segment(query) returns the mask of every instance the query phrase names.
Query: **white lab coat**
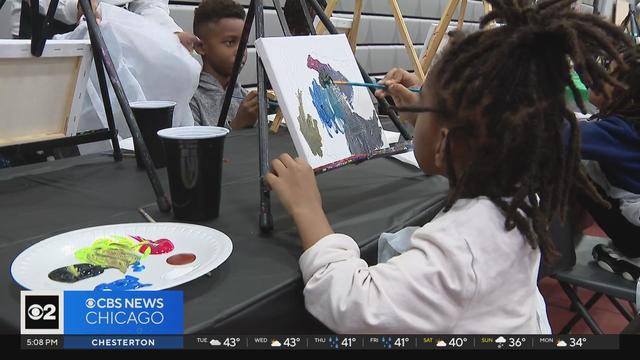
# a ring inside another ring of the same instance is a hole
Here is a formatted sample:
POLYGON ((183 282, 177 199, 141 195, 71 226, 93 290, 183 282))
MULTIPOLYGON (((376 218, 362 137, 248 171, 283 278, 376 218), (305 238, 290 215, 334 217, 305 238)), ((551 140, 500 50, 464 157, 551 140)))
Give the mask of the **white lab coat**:
MULTIPOLYGON (((119 4, 128 3, 128 10, 144 17, 173 32, 182 32, 182 30, 170 16, 168 4, 168 0, 102 0, 102 2, 119 4)), ((58 6, 54 18, 67 24, 75 24, 78 19, 78 0, 59 0, 58 6)), ((49 6, 50 0, 40 0, 40 13, 45 14, 49 6)))
POLYGON ((21 8, 21 0, 7 0, 6 6, 10 6, 11 34, 16 37, 19 35, 20 16, 21 8))
MULTIPOLYGON (((98 8, 102 15, 101 32, 126 95, 130 102, 145 100, 164 100, 176 102, 173 117, 173 126, 189 126, 194 124, 189 102, 198 85, 201 66, 181 44, 177 36, 173 34, 174 27, 168 31, 156 21, 124 9, 105 3, 100 4, 98 8)), ((92 67, 87 89, 87 96, 83 96, 83 103, 78 126, 78 132, 107 127, 107 122, 99 86, 94 66, 92 67)), ((132 136, 112 90, 110 95, 116 126, 122 138, 132 136)), ((78 39, 89 39, 86 22, 82 21, 74 31, 56 36, 55 39, 73 40, 78 39)), ((107 142, 80 145, 80 150, 83 154, 106 150, 111 145, 107 142)), ((134 0, 134 2, 148 3, 148 1, 134 0)), ((151 1, 159 3, 164 1, 151 1)))

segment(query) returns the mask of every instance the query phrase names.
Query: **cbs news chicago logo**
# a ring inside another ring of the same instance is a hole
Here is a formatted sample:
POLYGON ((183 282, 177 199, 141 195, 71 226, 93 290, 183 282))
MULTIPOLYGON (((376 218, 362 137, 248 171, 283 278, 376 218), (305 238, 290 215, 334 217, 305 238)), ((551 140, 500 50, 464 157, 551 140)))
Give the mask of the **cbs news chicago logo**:
POLYGON ((21 309, 20 314, 21 334, 64 334, 64 319, 63 315, 64 303, 64 299, 63 292, 47 291, 49 292, 37 291, 21 291, 21 309))

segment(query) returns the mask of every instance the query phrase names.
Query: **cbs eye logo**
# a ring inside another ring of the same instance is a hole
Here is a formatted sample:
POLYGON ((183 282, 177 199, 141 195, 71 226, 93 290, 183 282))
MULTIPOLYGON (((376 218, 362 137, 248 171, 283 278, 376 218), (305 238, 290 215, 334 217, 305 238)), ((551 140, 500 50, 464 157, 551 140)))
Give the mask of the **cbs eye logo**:
POLYGON ((36 321, 41 319, 47 321, 51 320, 54 321, 57 319, 56 315, 57 311, 56 306, 52 304, 48 304, 44 305, 44 307, 39 304, 32 304, 27 310, 27 314, 29 318, 36 321))
POLYGON ((22 333, 33 333, 33 331, 44 333, 53 333, 62 330, 61 321, 62 317, 61 310, 62 305, 61 296, 56 294, 40 294, 36 295, 27 293, 23 294, 21 318, 22 328, 22 333))

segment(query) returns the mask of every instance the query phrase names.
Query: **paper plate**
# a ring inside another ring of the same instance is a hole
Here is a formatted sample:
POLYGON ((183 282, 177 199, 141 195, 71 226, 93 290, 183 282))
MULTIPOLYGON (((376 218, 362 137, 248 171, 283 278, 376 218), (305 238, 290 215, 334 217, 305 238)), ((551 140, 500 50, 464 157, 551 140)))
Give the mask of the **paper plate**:
POLYGON ((28 248, 15 258, 11 267, 11 272, 15 281, 26 289, 35 290, 94 290, 98 285, 109 284, 129 276, 139 279, 139 283, 148 285, 137 290, 160 290, 170 288, 190 281, 208 273, 224 262, 232 253, 232 243, 229 237, 223 233, 214 229, 197 225, 178 223, 133 223, 94 227, 64 233, 41 241, 28 248), (174 249, 168 253, 150 255, 140 261, 144 268, 141 272, 139 267, 129 266, 125 274, 114 268, 106 268, 102 274, 72 283, 59 282, 49 279, 49 273, 56 269, 81 263, 75 256, 75 251, 90 246, 97 238, 115 236, 139 236, 149 240, 168 239, 173 243, 174 249), (167 262, 167 258, 182 253, 195 255, 195 261, 182 265, 172 265, 167 262))

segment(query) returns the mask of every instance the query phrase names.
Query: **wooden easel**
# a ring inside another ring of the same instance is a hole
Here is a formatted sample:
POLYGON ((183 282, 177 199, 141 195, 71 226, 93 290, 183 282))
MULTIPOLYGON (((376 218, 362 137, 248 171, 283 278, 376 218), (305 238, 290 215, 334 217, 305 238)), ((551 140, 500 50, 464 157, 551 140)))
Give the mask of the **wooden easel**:
MULTIPOLYGON (((389 3, 393 12, 396 24, 402 37, 408 55, 411 61, 415 72, 423 78, 424 74, 412 40, 401 12, 397 0, 389 0, 389 3)), ((353 52, 355 53, 357 43, 357 39, 363 7, 363 0, 355 0, 352 26, 347 35, 353 52)), ((339 0, 329 0, 325 9, 325 13, 329 18, 333 13, 339 0)), ((319 23, 316 29, 316 33, 321 33, 326 30, 323 24, 319 23)))
MULTIPOLYGON (((266 73, 262 62, 258 56, 256 63, 257 68, 258 108, 259 171, 260 189, 260 203, 259 226, 262 232, 267 233, 273 229, 273 219, 271 214, 270 197, 270 189, 263 180, 269 171, 269 145, 267 113, 269 95, 265 86, 266 73)), ((237 50, 231 77, 230 83, 236 83, 240 71, 251 30, 255 20, 255 39, 264 38, 264 0, 251 0, 245 21, 242 36, 237 50)), ((299 0, 303 6, 304 16, 309 28, 313 30, 313 24, 305 5, 310 4, 330 33, 336 34, 337 30, 326 15, 317 0, 299 0)), ((233 94, 233 87, 228 86, 218 121, 218 126, 224 126, 233 94)), ((411 135, 394 112, 390 112, 389 117, 404 140, 411 141, 411 135)), ((272 0, 276 10, 284 35, 289 36, 290 32, 279 0, 272 0)), ((365 82, 373 82, 364 68, 358 63, 358 68, 365 82)), ((385 99, 381 99, 379 105, 384 111, 390 111, 390 105, 385 99)), ((354 163, 347 162, 331 168, 335 169, 354 163)), ((85 2, 90 0, 79 0, 85 2)), ((370 158, 381 155, 378 154, 370 158)))
MULTIPOLYGON (((100 129, 76 135, 71 130, 67 134, 68 118, 64 130, 55 132, 49 136, 41 134, 35 138, 25 138, 11 146, 26 149, 41 149, 90 143, 99 141, 110 140, 113 147, 113 156, 115 161, 122 161, 122 156, 117 137, 117 130, 114 122, 107 82, 107 76, 110 81, 113 89, 133 138, 145 166, 146 172, 155 194, 158 207, 163 212, 170 212, 171 204, 164 191, 132 111, 118 75, 92 9, 90 0, 79 0, 78 2, 85 15, 93 58, 108 125, 108 129, 100 129)), ((53 32, 53 20, 59 1, 55 0, 50 1, 47 12, 42 21, 37 20, 39 15, 39 5, 37 0, 30 0, 31 24, 31 38, 30 45, 31 55, 37 58, 42 56, 46 48, 47 41, 53 32)), ((51 99, 33 98, 34 92, 25 95, 31 99, 33 104, 45 103, 51 99)), ((87 68, 83 67, 80 75, 85 76, 84 72, 87 68)), ((5 2, 0 0, 0 8, 5 2)), ((10 50, 11 46, 7 46, 4 50, 10 50)), ((54 51, 63 50, 59 48, 54 51)))
MULTIPOLYGON (((398 4, 397 0, 389 0, 390 5, 393 12, 396 24, 403 39, 406 51, 413 65, 414 70, 419 77, 424 78, 425 75, 419 59, 398 4)), ((355 0, 352 24, 351 29, 347 32, 347 37, 353 53, 355 54, 357 45, 357 40, 362 14, 364 0, 355 0)), ((279 108, 270 129, 273 133, 277 132, 281 124, 283 116, 279 108)), ((339 0, 329 0, 324 11, 325 15, 330 19, 337 5, 339 0)), ((322 22, 319 22, 314 32, 319 34, 327 30, 322 22)))
MULTIPOLYGON (((450 24, 454 14, 459 4, 460 4, 460 15, 458 18, 457 30, 462 30, 467 6, 467 0, 449 0, 448 4, 436 29, 429 43, 427 51, 421 61, 422 79, 424 79, 425 75, 432 64, 434 59, 450 24)), ((484 12, 485 15, 489 13, 492 9, 490 4, 483 0, 484 12)))
MULTIPOLYGON (((617 4, 616 12, 616 16, 622 14, 623 16, 626 8, 626 14, 622 20, 619 24, 627 33, 631 36, 634 43, 639 44, 640 42, 640 28, 638 20, 638 12, 636 8, 636 1, 628 3, 625 1, 617 4)), ((616 25, 618 22, 616 19, 616 25)))

